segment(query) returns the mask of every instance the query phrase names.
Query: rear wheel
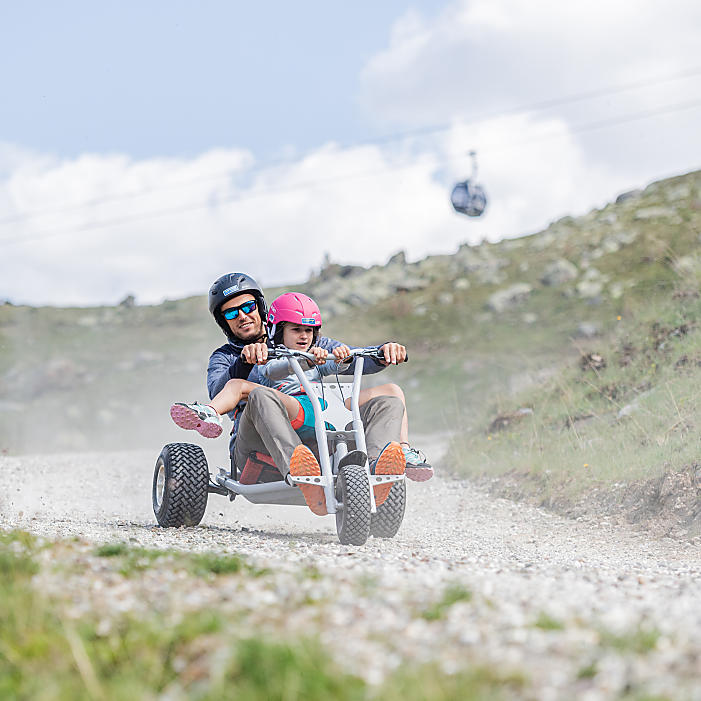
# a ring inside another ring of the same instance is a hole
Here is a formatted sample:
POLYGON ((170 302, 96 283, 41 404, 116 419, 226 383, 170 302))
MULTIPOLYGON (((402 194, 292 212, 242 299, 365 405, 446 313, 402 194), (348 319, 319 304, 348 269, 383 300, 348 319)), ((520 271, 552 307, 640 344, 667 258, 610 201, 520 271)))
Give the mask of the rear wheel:
POLYGON ((371 515, 370 488, 369 480, 365 468, 354 464, 340 466, 337 477, 335 495, 337 500, 340 504, 336 514, 336 526, 340 543, 346 545, 364 545, 369 537, 371 515))
POLYGON ((382 538, 391 538, 395 536, 399 529, 403 520, 406 506, 406 485, 405 480, 394 484, 391 489, 387 498, 383 504, 376 509, 376 513, 372 515, 370 526, 370 535, 382 538))
POLYGON ((152 499, 154 512, 159 525, 166 527, 194 526, 199 524, 203 517, 206 509, 208 494, 209 475, 207 462, 203 451, 199 446, 185 443, 174 443, 165 445, 158 458, 154 472, 152 491, 152 499))

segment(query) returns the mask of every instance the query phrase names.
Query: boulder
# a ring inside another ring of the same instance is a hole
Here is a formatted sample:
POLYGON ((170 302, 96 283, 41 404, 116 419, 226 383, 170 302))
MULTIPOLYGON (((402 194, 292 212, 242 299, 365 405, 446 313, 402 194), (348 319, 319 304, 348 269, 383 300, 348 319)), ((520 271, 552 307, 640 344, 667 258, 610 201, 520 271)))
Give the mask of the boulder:
POLYGON ((532 287, 526 283, 517 283, 506 288, 493 293, 488 299, 486 304, 487 308, 498 313, 515 307, 525 301, 532 291, 532 287))
POLYGON ((642 190, 638 189, 625 192, 618 195, 615 201, 616 204, 621 204, 627 200, 636 199, 642 194, 642 190))
POLYGON ((546 268, 543 275, 540 280, 545 286, 558 286, 565 283, 570 282, 576 279, 578 275, 578 268, 572 263, 565 259, 558 259, 549 264, 546 268))
POLYGON ((588 268, 582 278, 577 284, 575 288, 579 297, 585 299, 594 299, 600 295, 608 279, 595 268, 588 268))
POLYGON ((651 206, 639 209, 634 214, 634 219, 639 220, 647 220, 659 218, 663 218, 676 219, 676 212, 673 208, 660 206, 651 206))
POLYGON ((577 328, 576 336, 583 338, 593 338, 601 334, 601 328, 599 324, 594 322, 580 322, 577 328))

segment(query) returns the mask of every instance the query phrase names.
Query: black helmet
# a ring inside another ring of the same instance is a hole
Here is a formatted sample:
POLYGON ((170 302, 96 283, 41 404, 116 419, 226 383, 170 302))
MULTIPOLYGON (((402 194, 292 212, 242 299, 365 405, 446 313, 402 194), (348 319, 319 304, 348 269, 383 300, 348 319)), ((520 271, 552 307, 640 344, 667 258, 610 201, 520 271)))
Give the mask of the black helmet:
POLYGON ((267 314, 267 310, 263 293, 261 289, 253 278, 243 273, 230 273, 222 276, 213 283, 209 291, 208 300, 209 310, 216 322, 224 332, 230 342, 236 346, 243 345, 238 338, 234 336, 226 320, 220 310, 223 304, 228 300, 238 295, 245 293, 253 295, 256 300, 260 317, 264 324, 267 314))

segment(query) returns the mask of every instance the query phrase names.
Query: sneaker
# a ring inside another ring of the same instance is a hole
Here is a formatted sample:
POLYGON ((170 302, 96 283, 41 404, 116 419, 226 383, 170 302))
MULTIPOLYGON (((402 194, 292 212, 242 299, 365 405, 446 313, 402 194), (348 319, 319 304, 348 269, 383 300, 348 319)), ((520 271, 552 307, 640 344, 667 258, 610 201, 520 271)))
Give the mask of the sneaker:
POLYGON ((203 436, 209 438, 217 438, 222 432, 222 420, 220 415, 209 405, 203 405, 195 402, 191 404, 179 403, 173 404, 170 409, 170 414, 174 422, 180 427, 184 429, 192 429, 196 430, 203 436))
MULTIPOLYGON (((318 461, 312 452, 307 446, 300 444, 294 450, 290 460, 289 469, 291 477, 306 476, 321 476, 321 470, 318 461)), ((322 486, 302 484, 297 484, 301 491, 308 506, 314 514, 322 516, 328 513, 326 505, 326 497, 322 486)))
MULTIPOLYGON (((371 463, 370 470, 372 474, 386 474, 397 475, 404 474, 406 463, 401 446, 398 442, 392 441, 385 446, 376 460, 371 463)), ((376 506, 381 506, 386 500, 393 486, 393 483, 377 485, 373 487, 374 491, 376 506)))
POLYGON ((408 478, 414 481, 421 482, 430 479, 434 473, 433 467, 428 463, 424 454, 419 450, 409 447, 403 447, 402 449, 405 457, 406 465, 405 473, 408 478))

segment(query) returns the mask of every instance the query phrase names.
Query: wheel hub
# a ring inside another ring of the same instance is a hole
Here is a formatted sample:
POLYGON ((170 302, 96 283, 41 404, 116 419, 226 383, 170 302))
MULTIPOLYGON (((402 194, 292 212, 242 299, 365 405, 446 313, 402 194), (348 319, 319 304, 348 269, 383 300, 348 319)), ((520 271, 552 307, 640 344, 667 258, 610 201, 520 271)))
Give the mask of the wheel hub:
POLYGON ((164 464, 160 464, 159 466, 156 483, 156 503, 159 508, 162 505, 165 491, 166 477, 164 464))

